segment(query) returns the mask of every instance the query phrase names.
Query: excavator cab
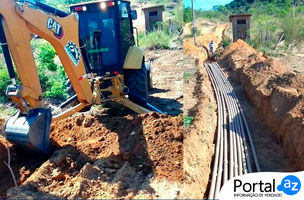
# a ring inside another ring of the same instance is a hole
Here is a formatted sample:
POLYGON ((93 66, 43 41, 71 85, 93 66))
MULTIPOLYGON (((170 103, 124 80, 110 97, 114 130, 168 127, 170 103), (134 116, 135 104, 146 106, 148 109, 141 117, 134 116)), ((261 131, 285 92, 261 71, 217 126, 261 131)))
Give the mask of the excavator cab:
POLYGON ((135 44, 133 33, 132 18, 135 11, 131 11, 130 2, 126 1, 95 1, 93 2, 88 2, 71 5, 70 8, 71 12, 77 12, 79 17, 79 41, 82 46, 82 56, 85 62, 86 70, 95 74, 98 76, 111 76, 123 73, 123 65, 128 50, 130 46, 134 46, 135 44))

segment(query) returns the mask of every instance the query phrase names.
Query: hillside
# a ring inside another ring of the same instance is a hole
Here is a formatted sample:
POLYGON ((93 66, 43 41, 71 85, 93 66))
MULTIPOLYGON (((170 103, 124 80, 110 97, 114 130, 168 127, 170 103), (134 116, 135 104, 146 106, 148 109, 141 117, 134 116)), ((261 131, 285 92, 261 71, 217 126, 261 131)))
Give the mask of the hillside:
MULTIPOLYGON (((277 57, 287 64, 290 69, 302 71, 301 67, 303 64, 301 61, 303 57, 304 37, 304 25, 302 22, 304 19, 304 0, 297 1, 283 0, 235 0, 228 4, 219 6, 214 6, 212 10, 206 11, 200 10, 196 10, 196 15, 197 21, 202 21, 202 19, 206 22, 217 24, 222 23, 227 23, 229 14, 244 13, 250 13, 253 15, 253 19, 251 23, 250 35, 250 39, 247 43, 256 49, 263 52, 268 56, 277 57)), ((191 22, 191 12, 190 8, 184 8, 184 22, 191 22)), ((198 30, 204 29, 203 25, 202 27, 197 27, 198 30)), ((200 32, 197 33, 199 36, 200 32)))

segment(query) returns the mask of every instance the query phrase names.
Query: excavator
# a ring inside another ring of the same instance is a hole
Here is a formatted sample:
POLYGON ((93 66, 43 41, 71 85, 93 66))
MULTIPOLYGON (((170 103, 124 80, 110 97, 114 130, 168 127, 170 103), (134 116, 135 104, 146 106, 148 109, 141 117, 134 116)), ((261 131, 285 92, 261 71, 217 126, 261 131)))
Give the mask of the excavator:
POLYGON ((4 135, 11 144, 23 147, 37 149, 47 154, 50 153, 50 126, 52 122, 68 117, 78 112, 86 110, 93 105, 99 105, 109 101, 121 104, 138 113, 145 113, 153 111, 162 112, 147 102, 148 88, 148 79, 143 50, 135 45, 134 28, 131 20, 137 19, 137 12, 131 9, 130 2, 117 0, 101 0, 70 5, 70 14, 36 0, 0 0, 0 40, 6 64, 12 84, 7 87, 6 96, 12 100, 18 108, 17 112, 7 120, 4 130, 4 135), (67 75, 72 95, 53 112, 47 105, 43 95, 31 46, 31 40, 38 37, 46 40, 54 47, 67 75), (16 77, 16 71, 20 80, 21 84, 17 84, 16 77))

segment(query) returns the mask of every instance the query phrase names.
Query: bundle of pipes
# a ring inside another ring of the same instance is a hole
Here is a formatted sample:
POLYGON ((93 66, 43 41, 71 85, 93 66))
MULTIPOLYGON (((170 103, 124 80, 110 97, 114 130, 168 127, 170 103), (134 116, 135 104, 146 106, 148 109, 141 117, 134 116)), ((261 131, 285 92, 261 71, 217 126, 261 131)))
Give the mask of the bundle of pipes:
POLYGON ((219 65, 216 63, 206 63, 205 65, 214 89, 217 102, 218 110, 217 136, 215 153, 211 184, 208 199, 217 199, 222 186, 227 180, 240 175, 253 172, 261 172, 260 167, 253 142, 249 128, 243 111, 232 86, 225 76, 219 65))

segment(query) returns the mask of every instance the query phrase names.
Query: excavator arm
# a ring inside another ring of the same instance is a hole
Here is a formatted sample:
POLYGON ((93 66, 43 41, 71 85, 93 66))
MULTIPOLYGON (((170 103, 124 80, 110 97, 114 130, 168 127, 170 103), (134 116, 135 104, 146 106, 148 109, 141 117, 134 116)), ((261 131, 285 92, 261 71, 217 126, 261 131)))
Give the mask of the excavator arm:
POLYGON ((78 34, 78 17, 76 12, 65 17, 60 17, 46 11, 43 12, 40 7, 35 7, 35 0, 32 4, 27 1, 19 3, 13 0, 0 0, 0 12, 5 35, 9 49, 13 58, 18 73, 22 84, 22 88, 19 88, 19 94, 12 92, 9 96, 19 107, 24 113, 34 108, 45 108, 44 104, 41 87, 32 50, 30 44, 33 34, 35 34, 51 43, 55 49, 70 80, 73 86, 79 100, 85 106, 92 103, 92 91, 88 79, 79 80, 79 78, 86 74, 83 61, 80 52, 78 34), (24 101, 24 100, 28 101, 29 109, 24 101), (57 33, 62 34, 57 37, 57 33))
POLYGON ((6 94, 17 106, 20 110, 6 122, 5 133, 8 140, 19 145, 33 146, 47 153, 49 150, 49 132, 51 121, 69 116, 78 111, 91 104, 93 97, 91 86, 87 79, 78 80, 86 74, 80 51, 78 35, 78 17, 77 13, 69 15, 61 11, 57 13, 46 5, 35 1, 0 0, 0 12, 1 22, 0 29, 2 46, 10 76, 13 84, 8 87, 6 94), (53 118, 50 109, 45 107, 45 103, 42 95, 42 91, 30 42, 35 34, 51 43, 55 49, 70 80, 76 93, 80 103, 76 106, 54 117, 53 118), (16 85, 15 76, 12 63, 10 59, 11 54, 22 85, 16 85))

